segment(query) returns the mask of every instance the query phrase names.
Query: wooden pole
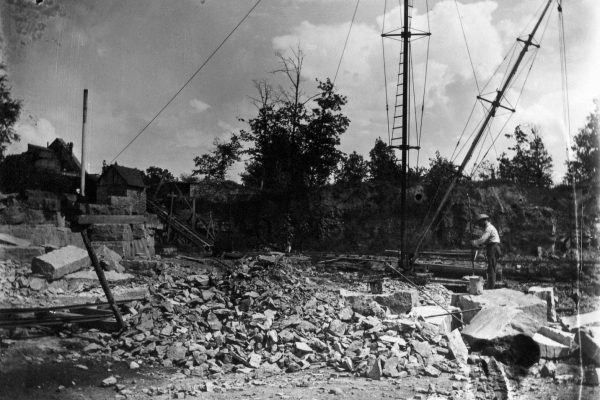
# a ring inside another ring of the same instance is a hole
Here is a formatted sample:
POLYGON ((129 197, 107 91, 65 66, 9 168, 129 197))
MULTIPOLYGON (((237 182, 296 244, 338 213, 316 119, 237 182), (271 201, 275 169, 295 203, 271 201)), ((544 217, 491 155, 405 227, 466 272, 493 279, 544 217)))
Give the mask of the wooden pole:
POLYGON ((98 277, 108 303, 114 315, 120 330, 122 330, 125 328, 125 324, 123 320, 106 279, 104 272, 99 263, 98 259, 87 234, 87 230, 85 229, 81 231, 81 235, 92 264, 98 277))
POLYGON ((173 214, 174 202, 174 198, 177 196, 173 193, 171 193, 167 196, 170 197, 170 208, 168 217, 167 234, 167 241, 171 241, 172 222, 173 214))
POLYGON ((82 134, 81 157, 81 172, 80 193, 82 197, 85 197, 85 173, 86 153, 85 149, 86 139, 87 112, 88 89, 84 89, 83 96, 83 111, 82 134))

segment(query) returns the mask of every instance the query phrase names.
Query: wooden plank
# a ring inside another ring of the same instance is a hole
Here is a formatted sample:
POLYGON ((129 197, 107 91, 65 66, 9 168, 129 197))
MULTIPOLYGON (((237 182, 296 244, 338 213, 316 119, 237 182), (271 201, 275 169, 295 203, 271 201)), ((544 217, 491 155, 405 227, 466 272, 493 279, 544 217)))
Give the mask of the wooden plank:
POLYGON ((83 225, 94 224, 138 224, 147 222, 147 217, 144 215, 80 215, 78 218, 78 223, 83 225))

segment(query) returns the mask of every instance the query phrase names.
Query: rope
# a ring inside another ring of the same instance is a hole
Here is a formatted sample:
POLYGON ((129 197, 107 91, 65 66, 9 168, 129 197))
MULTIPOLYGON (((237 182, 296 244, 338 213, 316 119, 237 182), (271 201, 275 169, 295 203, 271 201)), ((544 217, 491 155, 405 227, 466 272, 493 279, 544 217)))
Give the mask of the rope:
POLYGON ((477 91, 480 92, 480 90, 474 65, 472 59, 470 50, 467 39, 462 20, 462 17, 460 13, 457 0, 454 0, 455 6, 460 24, 463 37, 469 60, 473 74, 476 87, 477 87, 477 91))
POLYGON ((263 0, 257 0, 256 2, 237 24, 201 65, 179 89, 155 115, 134 137, 112 160, 111 163, 113 163, 135 140, 145 132, 145 131, 158 117, 173 101, 183 90, 196 76, 212 58, 221 48, 226 42, 259 4, 263 0))
POLYGON ((355 19, 360 1, 361 0, 357 0, 354 10, 350 25, 348 30, 343 48, 336 70, 333 81, 334 85, 335 84, 338 74, 342 61, 347 45, 349 38, 355 19))

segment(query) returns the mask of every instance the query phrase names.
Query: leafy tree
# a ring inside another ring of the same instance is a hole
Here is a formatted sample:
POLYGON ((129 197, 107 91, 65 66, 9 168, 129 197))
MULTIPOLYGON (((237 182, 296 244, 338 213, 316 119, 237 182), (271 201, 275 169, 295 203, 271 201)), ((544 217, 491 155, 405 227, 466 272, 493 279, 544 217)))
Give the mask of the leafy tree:
POLYGON ((191 175, 193 174, 182 173, 178 178, 178 179, 180 182, 189 183, 197 183, 199 182, 199 178, 196 176, 191 175))
POLYGON ((481 181, 494 180, 496 179, 496 168, 494 164, 488 160, 484 160, 484 161, 480 163, 477 169, 477 179, 481 181))
POLYGON ((215 148, 210 152, 194 158, 196 169, 192 171, 192 175, 203 175, 205 180, 216 181, 224 181, 227 170, 236 162, 240 160, 242 147, 240 139, 237 135, 232 135, 229 141, 223 141, 217 138, 213 142, 215 148))
POLYGON ((302 84, 301 73, 303 58, 302 52, 298 50, 292 57, 284 58, 280 56, 281 68, 275 72, 283 73, 289 83, 289 87, 281 90, 277 94, 268 83, 263 81, 256 84, 259 95, 254 101, 258 109, 258 116, 247 121, 250 129, 241 131, 240 136, 249 146, 245 153, 249 156, 245 172, 242 176, 244 184, 266 189, 289 190, 299 190, 327 183, 344 155, 337 148, 340 142, 340 137, 349 126, 349 119, 340 112, 346 102, 346 98, 336 93, 330 80, 318 81, 319 95, 306 99, 301 89, 302 84), (317 105, 310 109, 307 104, 311 101, 317 105))
POLYGON ((14 126, 17 121, 18 120, 22 105, 20 101, 12 99, 10 93, 10 88, 8 84, 7 76, 4 72, 4 66, 0 64, 0 161, 4 160, 4 154, 8 145, 16 141, 20 141, 20 136, 14 131, 14 126))
POLYGON ((393 148, 387 145, 381 138, 377 138, 374 146, 369 153, 370 159, 367 163, 371 179, 374 181, 379 182, 385 181, 392 182, 399 180, 401 170, 398 165, 398 161, 395 155, 393 148))
POLYGON ((424 177, 427 195, 431 198, 435 198, 436 192, 443 193, 445 192, 453 176, 457 173, 458 167, 448 159, 440 155, 439 151, 436 151, 435 158, 430 159, 430 164, 428 170, 425 172, 424 177))
POLYGON ((571 148, 574 153, 574 159, 567 163, 568 170, 564 178, 564 183, 575 181, 575 183, 588 183, 598 179, 600 171, 599 130, 600 120, 600 105, 597 99, 595 102, 595 110, 587 118, 587 122, 585 126, 579 130, 578 134, 574 138, 574 143, 571 148))
POLYGON ((536 129, 532 128, 529 133, 517 126, 514 131, 514 135, 505 135, 508 137, 514 137, 516 146, 508 148, 514 152, 513 158, 509 158, 506 153, 502 153, 498 160, 499 164, 498 169, 498 174, 500 179, 513 181, 521 185, 544 187, 549 187, 552 183, 551 175, 552 169, 552 159, 545 148, 543 142, 536 129))
POLYGON ((174 181, 175 179, 171 172, 166 169, 154 166, 151 166, 146 169, 144 177, 145 184, 151 187, 154 187, 159 185, 161 181, 165 182, 174 181))
POLYGON ((341 162, 341 166, 336 176, 336 182, 340 183, 357 184, 363 182, 366 178, 368 174, 368 166, 362 155, 359 154, 354 151, 349 156, 344 156, 341 162))

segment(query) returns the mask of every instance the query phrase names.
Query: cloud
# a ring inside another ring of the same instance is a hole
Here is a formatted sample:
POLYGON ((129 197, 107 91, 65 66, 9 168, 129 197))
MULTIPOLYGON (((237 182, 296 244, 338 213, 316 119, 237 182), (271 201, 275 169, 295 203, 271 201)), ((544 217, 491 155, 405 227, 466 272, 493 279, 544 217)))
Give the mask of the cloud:
POLYGON ((27 144, 33 144, 41 146, 45 146, 52 141, 57 138, 55 129, 52 123, 43 117, 36 122, 21 122, 15 125, 15 131, 20 135, 21 140, 8 146, 7 151, 8 154, 14 154, 23 152, 27 150, 27 144))
POLYGON ((211 108, 212 107, 208 104, 198 99, 195 98, 190 101, 190 105, 194 110, 196 112, 201 113, 211 108))

